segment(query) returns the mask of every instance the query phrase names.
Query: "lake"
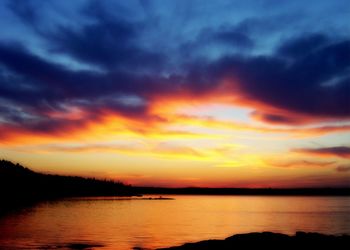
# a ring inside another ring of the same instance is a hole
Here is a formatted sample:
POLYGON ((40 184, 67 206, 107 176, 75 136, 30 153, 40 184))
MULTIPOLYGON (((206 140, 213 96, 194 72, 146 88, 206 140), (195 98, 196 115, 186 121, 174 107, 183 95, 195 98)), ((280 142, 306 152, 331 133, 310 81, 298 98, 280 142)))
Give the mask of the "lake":
POLYGON ((286 196, 220 196, 188 195, 168 195, 175 200, 145 200, 139 199, 123 200, 111 197, 85 198, 69 199, 52 202, 44 202, 27 209, 0 217, 0 249, 62 249, 69 244, 78 243, 104 245, 100 249, 130 249, 134 247, 153 248, 178 245, 183 243, 215 238, 220 239, 239 233, 244 233, 256 231, 269 231, 293 234, 297 231, 317 232, 329 234, 350 234, 350 197, 312 197, 286 196))

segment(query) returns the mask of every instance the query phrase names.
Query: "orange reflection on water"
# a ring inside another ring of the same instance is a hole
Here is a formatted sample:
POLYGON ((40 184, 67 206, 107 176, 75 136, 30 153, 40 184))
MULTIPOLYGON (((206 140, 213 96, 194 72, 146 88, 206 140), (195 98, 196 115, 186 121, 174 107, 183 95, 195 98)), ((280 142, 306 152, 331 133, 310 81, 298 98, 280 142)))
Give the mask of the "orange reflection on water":
POLYGON ((293 234, 297 231, 314 231, 331 234, 350 233, 350 197, 291 197, 247 196, 174 196, 175 200, 116 200, 108 198, 66 200, 50 203, 43 203, 22 213, 13 214, 0 219, 0 247, 13 246, 23 248, 55 247, 74 242, 97 243, 104 245, 104 249, 130 249, 135 246, 151 248, 171 246, 193 241, 197 241, 212 238, 224 238, 233 234, 257 231, 269 231, 293 234))

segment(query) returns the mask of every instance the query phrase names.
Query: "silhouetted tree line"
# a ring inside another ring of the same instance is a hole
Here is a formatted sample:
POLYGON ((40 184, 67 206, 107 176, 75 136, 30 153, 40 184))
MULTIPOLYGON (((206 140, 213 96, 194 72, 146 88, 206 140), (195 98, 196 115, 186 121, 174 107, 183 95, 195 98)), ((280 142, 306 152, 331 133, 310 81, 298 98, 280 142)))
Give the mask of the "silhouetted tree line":
POLYGON ((2 203, 0 206, 0 210, 3 208, 14 205, 19 205, 45 199, 51 199, 65 197, 88 196, 127 196, 132 195, 131 187, 120 182, 109 180, 100 180, 93 178, 86 178, 74 176, 64 176, 38 173, 22 166, 5 160, 0 160, 0 192, 2 203))
POLYGON ((0 195, 1 199, 0 206, 0 212, 25 205, 30 205, 38 201, 67 197, 90 196, 130 196, 144 194, 181 194, 204 195, 309 195, 350 196, 350 188, 306 188, 284 189, 258 188, 260 189, 240 188, 200 188, 196 187, 178 188, 148 187, 135 187, 111 180, 100 180, 93 178, 86 178, 74 176, 66 176, 38 173, 22 166, 5 160, 0 160, 0 195))

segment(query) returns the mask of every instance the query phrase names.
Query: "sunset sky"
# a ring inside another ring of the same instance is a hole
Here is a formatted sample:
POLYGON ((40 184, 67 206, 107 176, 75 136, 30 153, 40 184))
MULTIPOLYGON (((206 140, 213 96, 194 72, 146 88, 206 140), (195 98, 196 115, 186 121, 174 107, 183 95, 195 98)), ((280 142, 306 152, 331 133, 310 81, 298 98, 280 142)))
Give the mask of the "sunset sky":
POLYGON ((350 186, 350 5, 348 0, 326 1, 236 1, 170 0, 148 1, 82 1, 2 0, 0 4, 0 158, 14 161, 40 172, 113 179, 134 185, 160 186, 259 187, 301 187, 350 186))

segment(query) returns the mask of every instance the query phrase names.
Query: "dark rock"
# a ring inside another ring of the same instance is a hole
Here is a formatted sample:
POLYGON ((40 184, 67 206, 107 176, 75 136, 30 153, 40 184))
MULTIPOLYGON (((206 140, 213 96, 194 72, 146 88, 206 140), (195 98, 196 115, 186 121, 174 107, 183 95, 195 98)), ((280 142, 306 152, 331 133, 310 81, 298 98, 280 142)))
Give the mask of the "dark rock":
POLYGON ((181 246, 167 248, 163 248, 163 250, 167 249, 176 250, 214 250, 243 249, 309 249, 344 249, 346 245, 350 246, 350 235, 344 235, 339 236, 329 235, 325 235, 317 233, 312 233, 298 232, 293 236, 277 233, 264 232, 260 233, 256 233, 240 234, 234 235, 223 240, 207 240, 195 243, 187 243, 181 246))

